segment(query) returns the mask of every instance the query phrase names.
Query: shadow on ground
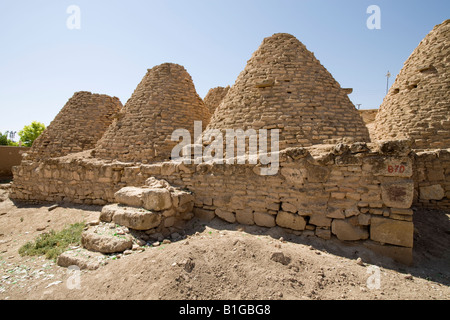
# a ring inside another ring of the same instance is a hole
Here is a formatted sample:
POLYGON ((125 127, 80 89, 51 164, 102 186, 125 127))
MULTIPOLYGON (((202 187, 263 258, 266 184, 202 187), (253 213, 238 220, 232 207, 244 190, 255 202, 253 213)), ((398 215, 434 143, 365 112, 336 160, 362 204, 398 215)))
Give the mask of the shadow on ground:
POLYGON ((408 266, 376 253, 358 242, 344 242, 339 240, 334 236, 329 240, 321 239, 315 236, 295 235, 289 230, 278 227, 268 228, 228 223, 220 219, 216 218, 209 222, 200 221, 195 219, 188 225, 185 231, 185 235, 192 235, 198 232, 204 232, 206 228, 210 228, 219 230, 240 231, 254 235, 266 235, 276 239, 282 238, 286 241, 311 247, 317 250, 350 259, 361 258, 364 262, 412 276, 434 281, 450 287, 450 212, 414 208, 414 222, 415 228, 414 235, 413 264, 408 266))

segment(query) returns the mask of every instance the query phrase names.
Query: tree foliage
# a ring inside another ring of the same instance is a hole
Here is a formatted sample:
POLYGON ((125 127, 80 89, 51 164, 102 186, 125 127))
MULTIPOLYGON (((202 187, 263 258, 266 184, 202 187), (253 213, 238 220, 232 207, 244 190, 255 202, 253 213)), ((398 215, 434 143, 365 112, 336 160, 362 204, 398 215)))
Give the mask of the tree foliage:
POLYGON ((6 146, 7 144, 8 146, 8 138, 6 134, 2 134, 0 131, 0 145, 6 146))
POLYGON ((34 121, 29 125, 27 125, 18 133, 22 142, 24 146, 31 147, 34 141, 45 129, 45 125, 42 123, 35 121, 34 121))

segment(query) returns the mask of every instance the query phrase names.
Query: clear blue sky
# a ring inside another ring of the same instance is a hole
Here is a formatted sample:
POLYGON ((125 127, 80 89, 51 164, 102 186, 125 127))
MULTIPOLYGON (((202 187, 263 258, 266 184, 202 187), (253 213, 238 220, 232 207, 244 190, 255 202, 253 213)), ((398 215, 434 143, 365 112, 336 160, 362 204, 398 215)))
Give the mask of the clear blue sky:
POLYGON ((211 87, 232 85, 252 54, 266 37, 279 32, 291 33, 307 46, 343 87, 355 88, 350 97, 354 104, 362 104, 362 108, 378 108, 385 95, 387 70, 392 73, 391 84, 413 50, 433 27, 450 17, 450 0, 411 1, 397 0, 280 0, 276 1, 256 0, 217 0, 115 1, 111 0, 7 1, 3 0, 0 5, 0 131, 18 130, 35 120, 49 124, 75 91, 88 91, 118 96, 124 105, 148 69, 165 62, 182 64, 191 75, 199 95, 203 98, 211 87), (369 16, 366 12, 369 5, 378 5, 381 10, 381 30, 369 30, 365 24, 369 16), (65 22, 71 15, 65 12, 70 5, 77 5, 81 11, 81 30, 69 30, 65 22))

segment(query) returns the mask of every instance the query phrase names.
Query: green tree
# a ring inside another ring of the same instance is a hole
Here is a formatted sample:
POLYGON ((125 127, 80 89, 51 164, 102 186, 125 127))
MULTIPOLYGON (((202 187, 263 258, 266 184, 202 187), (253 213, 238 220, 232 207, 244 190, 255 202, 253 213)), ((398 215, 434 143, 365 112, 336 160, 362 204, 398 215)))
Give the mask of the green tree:
POLYGON ((45 129, 45 125, 42 123, 35 121, 34 121, 29 125, 27 125, 18 133, 22 142, 24 146, 31 147, 34 141, 45 129))
POLYGON ((0 131, 0 145, 8 145, 8 139, 6 134, 2 134, 0 131))

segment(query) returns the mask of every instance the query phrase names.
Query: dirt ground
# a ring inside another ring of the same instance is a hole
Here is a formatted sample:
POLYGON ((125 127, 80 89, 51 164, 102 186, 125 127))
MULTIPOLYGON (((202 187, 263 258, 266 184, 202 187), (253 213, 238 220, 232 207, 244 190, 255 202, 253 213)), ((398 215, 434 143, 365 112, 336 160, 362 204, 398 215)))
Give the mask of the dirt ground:
POLYGON ((337 240, 322 240, 316 237, 295 236, 279 228, 266 229, 254 226, 232 225, 217 219, 207 223, 193 219, 181 240, 154 247, 146 247, 144 251, 135 251, 128 255, 110 256, 106 265, 92 271, 75 271, 57 266, 54 262, 41 257, 21 257, 17 251, 23 244, 52 229, 57 231, 72 223, 97 220, 102 207, 88 206, 59 207, 49 212, 50 205, 19 205, 9 200, 4 190, 0 190, 0 299, 19 300, 39 299, 56 300, 136 299, 189 300, 248 300, 293 299, 333 300, 337 299, 382 300, 450 299, 450 212, 416 210, 414 217, 415 226, 414 265, 409 267, 394 262, 390 259, 375 255, 366 248, 349 243, 345 245, 337 240))

